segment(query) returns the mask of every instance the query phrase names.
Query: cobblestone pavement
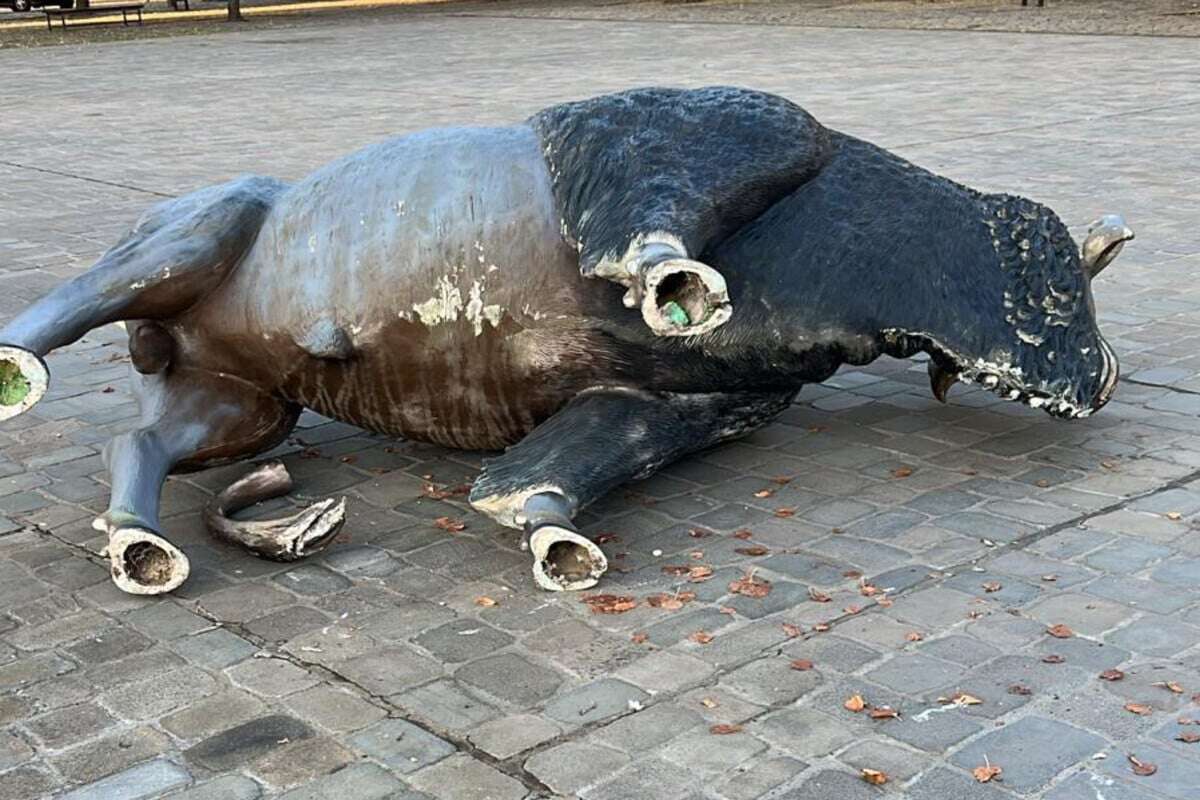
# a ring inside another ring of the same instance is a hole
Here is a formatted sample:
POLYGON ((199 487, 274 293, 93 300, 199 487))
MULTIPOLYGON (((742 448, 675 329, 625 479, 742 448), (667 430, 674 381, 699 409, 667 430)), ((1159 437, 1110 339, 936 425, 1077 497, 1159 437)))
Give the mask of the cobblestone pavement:
POLYGON ((154 200, 249 170, 293 177, 361 144, 431 124, 510 121, 553 101, 651 82, 745 84, 789 94, 832 126, 876 140, 925 165, 982 188, 1016 190, 1052 204, 1076 230, 1102 210, 1122 210, 1140 236, 1097 282, 1101 323, 1128 376, 1101 415, 1070 424, 961 388, 946 407, 930 398, 922 364, 886 360, 812 388, 773 426, 616 492, 583 519, 616 564, 603 588, 639 600, 627 614, 595 615, 578 598, 535 591, 515 535, 466 510, 461 497, 425 498, 423 484, 454 486, 474 476, 478 455, 383 439, 311 416, 282 451, 305 496, 349 496, 348 539, 304 565, 270 564, 206 539, 196 509, 243 466, 172 479, 165 493, 166 531, 192 557, 193 577, 171 598, 139 599, 116 592, 94 554, 102 544, 88 522, 107 502, 99 447, 135 422, 119 329, 107 328, 52 356, 53 395, 0 430, 0 798, 343 798, 676 798, 1194 800, 1200 793, 1200 670, 1200 304, 1195 131, 1200 129, 1200 60, 1191 41, 441 17, 279 31, 0 54, 0 313, 6 316, 91 261, 154 200), (728 584, 750 570, 773 585, 761 600, 729 593, 728 584), (712 566, 712 578, 698 582, 664 573, 663 565, 712 566), (650 607, 647 596, 694 591, 681 609, 650 607), (447 534, 430 521, 445 514, 466 519, 467 530, 447 534), (860 779, 862 767, 891 776, 881 788, 860 779), (1004 771, 984 785, 971 772, 989 764, 1004 771), (855 694, 869 707, 855 714, 844 705, 855 694), (1138 776, 1128 755, 1158 769, 1138 776))

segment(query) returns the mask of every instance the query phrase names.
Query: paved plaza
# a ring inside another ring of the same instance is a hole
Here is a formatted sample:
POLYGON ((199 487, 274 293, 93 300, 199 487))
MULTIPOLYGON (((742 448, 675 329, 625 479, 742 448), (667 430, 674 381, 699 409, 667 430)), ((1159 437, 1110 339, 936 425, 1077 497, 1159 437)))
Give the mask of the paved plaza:
POLYGON ((1139 236, 1095 283, 1100 327, 1122 360, 1124 379, 1110 405, 1093 418, 1069 424, 960 386, 945 407, 931 398, 923 363, 884 360, 804 390, 795 406, 768 428, 613 492, 580 520, 615 565, 600 588, 637 601, 625 614, 596 614, 577 596, 537 591, 516 532, 499 528, 444 491, 474 478, 481 455, 377 437, 309 414, 279 452, 299 483, 293 501, 343 494, 350 504, 343 540, 304 564, 269 563, 210 540, 197 513, 209 496, 246 470, 245 464, 171 479, 165 493, 164 532, 192 558, 192 578, 172 596, 136 599, 111 586, 91 519, 108 504, 102 443, 136 424, 123 331, 112 325, 49 357, 52 391, 33 411, 0 427, 0 797, 85 799, 492 800, 563 797, 591 800, 900 800, 1194 800, 1200 796, 1200 156, 1200 47, 1191 39, 891 31, 429 14, 197 37, 0 52, 0 314, 6 319, 92 261, 157 200, 251 171, 292 179, 357 146, 430 125, 508 123, 552 102, 645 84, 738 84, 786 94, 830 126, 876 141, 925 166, 984 190, 1020 192, 1053 206, 1078 235, 1100 212, 1121 211, 1139 236), (772 585, 765 598, 729 592, 748 571, 772 585), (433 524, 445 515, 467 522, 456 534, 433 524))

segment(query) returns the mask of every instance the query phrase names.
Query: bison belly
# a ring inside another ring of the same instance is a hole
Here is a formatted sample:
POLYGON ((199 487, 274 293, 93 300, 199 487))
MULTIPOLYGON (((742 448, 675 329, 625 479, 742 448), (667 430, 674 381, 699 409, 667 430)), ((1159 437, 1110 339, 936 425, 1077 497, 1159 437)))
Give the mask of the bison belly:
POLYGON ((365 149, 317 171, 282 195, 236 273, 191 321, 205 330, 199 360, 219 350, 225 366, 325 415, 377 431, 459 447, 494 448, 515 442, 603 370, 586 345, 590 327, 580 308, 591 301, 582 296, 577 253, 563 241, 548 174, 532 130, 521 127, 434 130, 392 140, 365 149))

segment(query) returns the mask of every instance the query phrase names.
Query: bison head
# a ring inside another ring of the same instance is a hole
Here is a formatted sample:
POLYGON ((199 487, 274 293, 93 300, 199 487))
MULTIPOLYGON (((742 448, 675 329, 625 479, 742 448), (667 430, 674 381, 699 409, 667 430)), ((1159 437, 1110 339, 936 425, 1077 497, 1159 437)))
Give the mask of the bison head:
POLYGON ((1108 215, 1093 223, 1082 247, 1078 248, 1060 219, 1050 209, 1027 199, 1005 195, 981 195, 974 198, 980 215, 960 233, 952 221, 940 234, 955 242, 956 255, 948 262, 959 268, 947 272, 935 269, 923 276, 934 281, 921 292, 941 309, 927 315, 923 325, 884 329, 885 350, 924 350, 930 354, 929 375, 933 394, 942 402, 955 382, 977 383, 1007 399, 1019 401, 1062 418, 1084 418, 1101 407, 1111 398, 1119 376, 1116 356, 1097 328, 1090 281, 1118 255, 1133 233, 1118 215, 1108 215), (987 234, 981 237, 980 218, 987 234))

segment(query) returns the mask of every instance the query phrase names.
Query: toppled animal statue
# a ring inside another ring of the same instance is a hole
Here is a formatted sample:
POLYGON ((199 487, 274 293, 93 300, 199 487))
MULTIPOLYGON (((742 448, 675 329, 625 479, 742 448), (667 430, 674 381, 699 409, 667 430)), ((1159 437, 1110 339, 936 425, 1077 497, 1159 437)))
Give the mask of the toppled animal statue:
MULTIPOLYGON (((293 183, 248 176, 160 203, 89 270, 52 291, 0 330, 0 418, 29 410, 47 391, 46 354, 109 322, 127 321, 133 375, 143 412, 141 427, 114 438, 104 452, 112 480, 111 503, 96 525, 108 533, 112 576, 124 591, 146 594, 170 591, 187 578, 188 558, 159 529, 159 496, 167 474, 250 458, 284 440, 304 407, 366 429, 459 448, 509 449, 486 463, 468 498, 474 507, 505 525, 525 529, 538 585, 553 590, 589 588, 607 568, 604 554, 571 526, 574 513, 624 481, 644 477, 682 456, 754 430, 785 410, 803 385, 828 379, 840 365, 927 352, 933 393, 942 400, 953 382, 972 382, 1062 418, 1085 417, 1108 402, 1118 380, 1117 358, 1098 331, 1089 283, 1133 235, 1117 216, 1099 219, 1080 250, 1052 210, 1020 197, 977 192, 924 170, 874 145, 823 127, 801 108, 777 96, 736 88, 685 90, 649 88, 555 106, 511 127, 434 129, 368 146, 293 183)), ((295 559, 326 546, 344 519, 344 504, 326 500, 284 520, 246 522, 230 519, 231 512, 291 487, 286 470, 275 463, 259 469, 218 495, 205 513, 212 532, 272 559, 295 559)))

